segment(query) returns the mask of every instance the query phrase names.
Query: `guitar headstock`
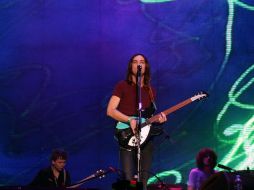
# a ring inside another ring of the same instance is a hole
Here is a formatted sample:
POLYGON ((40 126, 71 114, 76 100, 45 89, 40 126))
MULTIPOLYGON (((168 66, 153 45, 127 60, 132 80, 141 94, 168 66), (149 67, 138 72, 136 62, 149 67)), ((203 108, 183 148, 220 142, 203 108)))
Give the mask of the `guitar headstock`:
POLYGON ((203 91, 200 92, 192 97, 191 98, 192 101, 200 100, 204 98, 208 97, 208 93, 207 93, 203 91))
POLYGON ((100 179, 105 177, 105 175, 107 172, 101 169, 97 171, 96 170, 95 177, 101 178, 100 179))
POLYGON ((102 169, 96 171, 96 173, 94 175, 95 178, 100 178, 100 179, 105 177, 108 173, 114 172, 118 172, 116 171, 118 170, 112 167, 110 167, 106 170, 102 170, 102 169))
POLYGON ((109 167, 108 171, 107 169, 106 171, 101 169, 96 171, 95 173, 83 179, 76 183, 66 187, 67 188, 76 188, 80 186, 89 180, 95 179, 98 178, 100 179, 105 177, 108 173, 112 172, 116 172, 116 169, 112 167, 109 167))

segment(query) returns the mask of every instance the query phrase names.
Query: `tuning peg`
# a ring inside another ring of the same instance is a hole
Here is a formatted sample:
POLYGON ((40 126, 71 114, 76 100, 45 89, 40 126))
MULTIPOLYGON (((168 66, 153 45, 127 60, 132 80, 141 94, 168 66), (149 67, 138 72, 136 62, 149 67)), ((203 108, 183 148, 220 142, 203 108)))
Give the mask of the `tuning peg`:
POLYGON ((209 95, 206 91, 201 91, 200 94, 204 94, 207 98, 209 95))

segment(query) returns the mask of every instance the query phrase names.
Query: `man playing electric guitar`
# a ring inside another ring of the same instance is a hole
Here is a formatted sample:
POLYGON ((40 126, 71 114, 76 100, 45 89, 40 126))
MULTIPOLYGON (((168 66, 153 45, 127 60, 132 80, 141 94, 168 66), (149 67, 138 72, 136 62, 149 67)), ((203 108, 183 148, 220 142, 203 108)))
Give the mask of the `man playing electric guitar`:
MULTIPOLYGON (((107 115, 111 117, 120 123, 125 124, 124 128, 131 128, 132 134, 136 134, 137 124, 137 120, 132 116, 138 115, 136 90, 137 86, 136 83, 137 67, 141 65, 141 98, 143 110, 147 108, 151 105, 155 95, 155 90, 151 87, 150 82, 150 67, 147 59, 144 55, 140 54, 136 54, 131 57, 128 65, 127 76, 125 81, 120 81, 116 86, 107 108, 107 115)), ((137 172, 137 156, 136 149, 128 149, 120 145, 120 157, 122 168, 125 174, 125 178, 128 180, 131 180, 137 172)), ((146 184, 149 176, 149 172, 152 161, 152 157, 153 147, 152 142, 148 140, 141 148, 141 180, 143 183, 144 189, 146 189, 146 184)), ((158 123, 162 123, 167 120, 166 115, 162 112, 156 119, 158 123)))

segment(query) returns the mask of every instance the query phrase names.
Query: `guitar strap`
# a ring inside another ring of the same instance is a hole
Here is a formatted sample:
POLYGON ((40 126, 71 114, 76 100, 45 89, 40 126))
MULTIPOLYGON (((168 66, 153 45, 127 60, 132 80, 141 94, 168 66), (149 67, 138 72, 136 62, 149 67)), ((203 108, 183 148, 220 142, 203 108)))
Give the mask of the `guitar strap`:
POLYGON ((153 106, 156 112, 157 108, 157 107, 155 103, 153 92, 151 87, 149 84, 149 95, 153 106))
MULTIPOLYGON (((155 135, 160 135, 163 131, 163 129, 159 126, 162 124, 153 124, 153 128, 152 126, 150 134, 155 135)), ((149 86, 149 94, 152 104, 154 111, 155 112, 157 110, 157 106, 156 106, 154 97, 152 89, 150 85, 149 86)))
POLYGON ((65 169, 63 170, 64 174, 64 179, 63 184, 65 187, 66 183, 66 173, 65 169))

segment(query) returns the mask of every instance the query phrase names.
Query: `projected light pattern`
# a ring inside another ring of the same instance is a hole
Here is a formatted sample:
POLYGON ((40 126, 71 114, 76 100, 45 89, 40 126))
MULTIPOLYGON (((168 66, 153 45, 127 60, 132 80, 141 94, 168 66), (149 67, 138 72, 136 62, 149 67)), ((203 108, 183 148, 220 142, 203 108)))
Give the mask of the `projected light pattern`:
POLYGON ((157 178, 155 177, 151 177, 148 181, 148 184, 156 183, 158 181, 157 177, 158 178, 162 179, 166 177, 172 176, 175 177, 175 183, 181 183, 182 181, 182 176, 180 172, 175 170, 168 170, 170 171, 165 171, 158 174, 156 174, 157 178))
POLYGON ((226 43, 226 47, 224 59, 221 66, 219 71, 215 79, 210 88, 211 91, 213 89, 215 84, 217 83, 223 72, 228 62, 229 57, 232 49, 232 29, 233 25, 234 11, 234 1, 230 0, 228 0, 228 18, 226 28, 226 40, 225 38, 226 43))
POLYGON ((248 120, 246 124, 243 125, 241 130, 237 130, 233 131, 233 129, 230 130, 232 130, 231 134, 236 133, 234 132, 239 132, 239 134, 234 146, 233 147, 220 163, 226 165, 230 163, 231 163, 232 167, 239 170, 243 169, 252 168, 253 170, 254 162, 254 156, 253 158, 254 151, 253 142, 254 138, 253 134, 254 124, 254 116, 248 120), (233 161, 237 160, 238 159, 242 160, 241 162, 237 162, 233 167, 233 161))
POLYGON ((231 89, 228 95, 229 99, 229 100, 218 115, 217 119, 217 123, 221 120, 223 116, 231 104, 242 109, 254 109, 254 105, 241 103, 238 101, 237 100, 240 96, 241 95, 252 85, 253 85, 254 79, 253 77, 241 88, 236 92, 237 88, 239 87, 241 82, 246 78, 247 78, 250 73, 250 75, 252 74, 251 71, 254 70, 254 64, 244 72, 234 84, 231 89))
POLYGON ((141 2, 146 3, 162 3, 167 2, 174 1, 176 0, 140 0, 141 2))
MULTIPOLYGON (((220 134, 219 129, 219 125, 223 117, 226 113, 230 106, 234 106, 240 109, 245 109, 252 110, 254 109, 254 105, 241 103, 237 100, 249 87, 253 85, 254 81, 253 77, 244 85, 236 92, 237 88, 239 88, 240 83, 249 75, 253 76, 254 74, 250 72, 254 69, 254 65, 253 65, 245 71, 239 78, 232 87, 228 95, 229 96, 229 100, 220 112, 217 117, 215 127, 214 126, 215 131, 214 132, 218 138, 219 141, 228 144, 234 144, 234 145, 230 152, 222 159, 221 163, 225 165, 231 163, 233 168, 238 169, 246 169, 246 167, 253 167, 254 163, 253 162, 253 158, 248 155, 253 155, 253 123, 253 118, 251 118, 244 124, 233 124, 229 127, 225 129, 223 135, 225 135, 225 138, 220 134), (232 162, 239 158, 240 156, 243 161, 237 164, 233 165, 232 162), (233 135, 239 133, 238 137, 229 139, 226 138, 233 135), (242 145, 245 152, 242 152, 240 149, 242 145)), ((234 14, 234 5, 237 5, 248 10, 254 11, 254 6, 252 6, 237 0, 229 0, 228 2, 229 8, 229 12, 227 28, 226 37, 226 51, 225 58, 219 73, 218 77, 220 76, 227 62, 231 52, 232 46, 232 30, 234 14)))
MULTIPOLYGON (((231 106, 235 106, 241 109, 254 109, 254 105, 241 103, 237 100, 252 84, 253 86, 254 79, 253 77, 241 88, 235 93, 236 89, 239 85, 251 72, 254 68, 254 65, 253 65, 245 71, 239 78, 232 87, 229 93, 229 100, 218 115, 214 129, 214 132, 218 138, 219 141, 228 144, 236 143, 231 150, 224 158, 220 163, 227 165, 229 163, 239 158, 244 159, 242 162, 238 162, 234 167, 236 169, 246 169, 246 167, 254 166, 254 157, 249 155, 254 155, 254 147, 253 143, 254 137, 254 132, 252 132, 254 127, 254 116, 248 120, 245 124, 232 124, 230 127, 226 128, 223 134, 227 137, 239 133, 238 137, 234 138, 230 140, 222 138, 218 130, 219 124, 222 118, 229 108, 231 106), (245 152, 239 153, 240 147, 242 145, 245 152)), ((233 24, 235 13, 235 6, 237 5, 248 10, 254 11, 254 6, 252 6, 237 0, 228 0, 228 13, 225 36, 225 53, 224 58, 217 75, 210 87, 210 92, 219 80, 222 75, 229 60, 231 54, 233 42, 232 43, 233 28, 233 24)), ((166 176, 175 175, 176 179, 175 183, 180 183, 182 178, 180 172, 173 170, 171 171, 166 171, 156 174, 157 176, 162 178, 166 176)), ((143 0, 142 3, 155 3, 168 2, 166 1, 161 1, 143 0)), ((149 179, 148 183, 154 183, 158 180, 154 177, 149 179)))
MULTIPOLYGON (((252 86, 254 85, 254 77, 252 77, 254 73, 254 64, 244 72, 234 84, 231 89, 228 95, 229 96, 229 100, 223 108, 218 115, 216 124, 214 128, 215 129, 215 133, 219 141, 229 144, 235 143, 233 147, 229 152, 220 162, 221 164, 226 165, 238 159, 242 160, 240 163, 239 161, 234 165, 230 165, 236 169, 254 168, 254 156, 253 158, 254 150, 254 115, 244 124, 233 124, 229 127, 224 130, 223 135, 225 135, 225 138, 221 137, 219 132, 219 126, 222 119, 230 107, 230 106, 234 106, 240 109, 254 110, 254 105, 239 102, 238 100, 242 94, 246 91, 252 86), (250 80, 240 88, 240 84, 250 75, 250 80), (230 140, 227 139, 227 137, 235 135, 236 133, 240 133, 237 137, 230 140)), ((173 170, 169 171, 166 171, 156 174, 158 177, 163 179, 166 176, 175 175, 176 179, 175 183, 180 183, 182 178, 180 172, 173 170)), ((156 177, 149 178, 149 183, 154 183, 157 181, 156 177)))
POLYGON ((249 5, 243 2, 238 0, 233 0, 235 1, 231 1, 234 3, 241 7, 242 7, 249 10, 254 11, 254 6, 249 5))
POLYGON ((235 5, 241 6, 243 8, 253 11, 254 9, 254 7, 240 1, 236 0, 228 0, 228 18, 226 28, 226 37, 225 42, 226 40, 226 46, 224 59, 215 80, 211 86, 210 90, 212 90, 213 89, 215 84, 217 83, 223 72, 228 62, 232 49, 232 38, 233 22, 235 14, 234 8, 235 10, 235 5))
MULTIPOLYGON (((48 155, 51 149, 59 147, 65 148, 70 154, 68 169, 71 171, 73 182, 101 167, 112 165, 118 168, 118 146, 113 137, 114 122, 106 116, 105 111, 115 83, 124 76, 128 57, 134 53, 139 52, 146 54, 152 65, 153 82, 157 92, 158 110, 163 110, 163 106, 172 105, 200 90, 208 91, 210 95, 209 99, 192 105, 171 116, 165 126, 165 130, 171 136, 155 138, 154 161, 150 173, 161 172, 156 175, 167 183, 186 183, 190 169, 195 166, 195 155, 199 149, 208 146, 215 148, 221 163, 230 167, 240 168, 253 167, 253 158, 249 156, 254 154, 253 140, 253 103, 253 74, 254 46, 252 14, 254 9, 254 4, 247 0, 204 1, 172 0, 145 0, 87 1, 77 0, 74 4, 67 0, 63 0, 59 3, 28 0, 23 3, 16 0, 5 0, 0 3, 1 16, 0 77, 0 103, 2 107, 0 113, 0 162, 0 185, 20 185, 28 183, 34 176, 36 170, 48 164, 48 155), (83 162, 91 164, 82 166, 83 162)), ((89 186, 101 189, 111 189, 111 184, 118 176, 110 175, 101 182, 95 180, 90 182, 89 186)), ((158 178, 152 177, 148 183, 156 183, 158 178)))
POLYGON ((253 78, 254 70, 254 64, 244 72, 234 84, 228 94, 229 99, 228 101, 218 115, 215 126, 214 131, 217 136, 218 140, 224 143, 229 144, 234 144, 233 148, 229 152, 224 158, 221 162, 222 164, 226 165, 232 162, 240 157, 242 161, 234 166, 235 169, 246 169, 246 167, 253 167, 254 163, 253 162, 253 156, 254 152, 253 145, 254 131, 253 133, 254 121, 254 116, 247 120, 247 122, 242 124, 233 124, 224 130, 223 136, 218 132, 220 124, 222 120, 225 116, 228 111, 232 106, 238 108, 242 110, 254 110, 254 105, 245 103, 241 103, 239 100, 242 95, 251 87, 254 85, 254 76, 253 78), (230 140, 226 139, 231 136, 238 133, 240 134, 237 137, 230 140), (244 80, 247 83, 242 84, 244 80), (241 83, 243 87, 240 87, 241 83), (248 81, 248 76, 250 78, 248 81))

